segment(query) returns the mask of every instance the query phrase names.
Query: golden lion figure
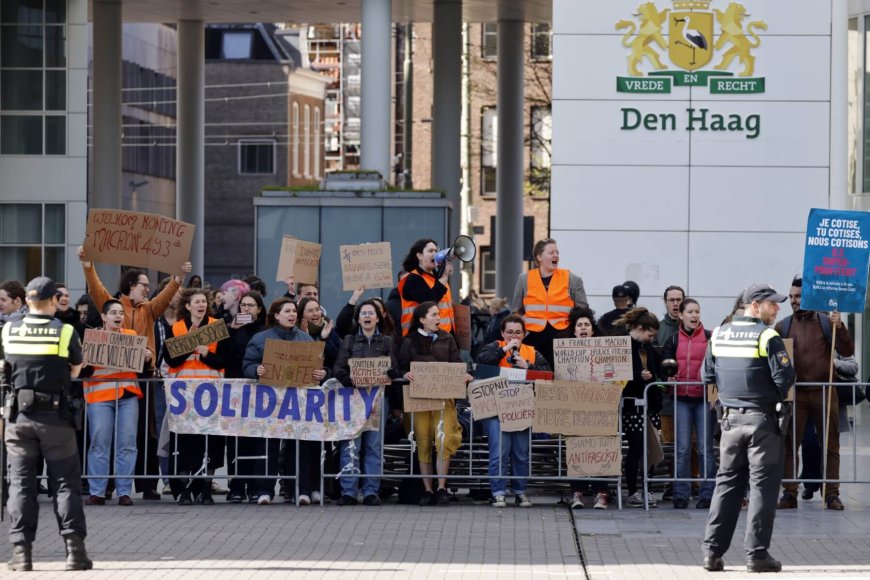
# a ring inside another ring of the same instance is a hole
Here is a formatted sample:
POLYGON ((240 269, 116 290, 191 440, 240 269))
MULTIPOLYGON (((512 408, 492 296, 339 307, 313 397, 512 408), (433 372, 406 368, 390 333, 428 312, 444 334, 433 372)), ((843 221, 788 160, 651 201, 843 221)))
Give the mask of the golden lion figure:
POLYGON ((748 23, 746 29, 748 33, 755 41, 750 41, 743 29, 743 21, 747 15, 745 7, 741 4, 732 2, 724 12, 718 9, 714 10, 722 31, 715 45, 715 50, 719 51, 729 42, 733 45, 723 56, 722 61, 713 69, 726 71, 734 58, 739 58, 739 62, 744 66, 744 70, 737 75, 741 77, 751 77, 754 73, 755 57, 751 54, 751 50, 760 46, 761 40, 754 30, 768 30, 767 24, 762 21, 755 21, 748 23))
POLYGON ((653 2, 648 2, 639 6, 635 15, 640 21, 639 31, 636 23, 629 20, 621 20, 615 25, 616 30, 629 29, 623 37, 622 42, 625 47, 632 49, 628 61, 628 68, 630 76, 643 76, 638 67, 644 57, 648 58, 656 70, 661 70, 667 68, 661 61, 658 54, 650 44, 657 43, 662 50, 667 48, 662 32, 662 28, 670 10, 666 9, 659 12, 653 2), (631 38, 637 30, 635 37, 631 38))

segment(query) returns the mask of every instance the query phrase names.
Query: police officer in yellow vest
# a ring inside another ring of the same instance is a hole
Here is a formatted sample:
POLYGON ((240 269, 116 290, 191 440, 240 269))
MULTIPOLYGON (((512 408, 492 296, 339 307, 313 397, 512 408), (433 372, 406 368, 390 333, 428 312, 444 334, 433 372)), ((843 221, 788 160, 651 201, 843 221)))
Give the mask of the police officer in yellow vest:
POLYGON ((724 570, 723 554, 729 549, 741 509, 741 503, 748 483, 750 491, 744 546, 747 554, 747 571, 752 572, 779 572, 782 565, 769 554, 779 488, 782 479, 786 425, 780 425, 780 418, 787 415, 788 406, 783 402, 795 380, 796 374, 781 338, 770 326, 775 321, 780 303, 788 299, 766 284, 755 284, 747 289, 744 296, 748 304, 743 315, 712 331, 705 362, 705 383, 717 383, 723 411, 721 422, 720 463, 703 543, 704 558, 703 568, 711 572, 724 570))
POLYGON ((4 326, 2 332, 2 344, 13 393, 4 404, 5 430, 10 484, 9 488, 10 540, 13 545, 12 558, 7 565, 10 570, 32 571, 32 544, 35 540, 38 521, 37 483, 39 454, 44 455, 55 494, 54 508, 67 553, 66 570, 86 570, 94 567, 85 550, 86 525, 81 495, 81 471, 73 422, 75 415, 83 409, 82 399, 74 400, 70 393, 70 378, 78 375, 82 362, 82 349, 75 329, 53 317, 57 306, 57 287, 50 278, 39 277, 32 280, 25 289, 29 314, 4 326))

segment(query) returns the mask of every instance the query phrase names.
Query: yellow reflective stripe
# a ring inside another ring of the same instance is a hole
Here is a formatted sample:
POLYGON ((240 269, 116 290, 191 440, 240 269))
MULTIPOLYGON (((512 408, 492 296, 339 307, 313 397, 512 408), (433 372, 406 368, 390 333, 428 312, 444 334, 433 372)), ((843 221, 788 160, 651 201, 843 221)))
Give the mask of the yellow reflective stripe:
POLYGON ((775 336, 779 336, 777 332, 773 329, 769 328, 762 332, 758 342, 759 342, 758 347, 760 356, 764 357, 768 357, 768 352, 767 347, 770 340, 772 338, 775 336))
POLYGON ((58 355, 64 358, 69 358, 69 346, 73 335, 74 329, 71 325, 64 324, 61 329, 60 346, 58 355))

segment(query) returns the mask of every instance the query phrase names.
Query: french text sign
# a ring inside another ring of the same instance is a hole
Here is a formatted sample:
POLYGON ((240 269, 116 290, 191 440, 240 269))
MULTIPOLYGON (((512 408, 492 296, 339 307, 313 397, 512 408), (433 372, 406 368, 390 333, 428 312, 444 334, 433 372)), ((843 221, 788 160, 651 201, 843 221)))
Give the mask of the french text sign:
POLYGON ((147 337, 117 332, 95 329, 85 329, 84 339, 82 344, 83 364, 125 371, 142 372, 145 361, 145 351, 147 347, 147 337))
POLYGON ((535 414, 535 397, 531 385, 525 384, 510 384, 507 389, 503 389, 499 393, 498 405, 499 417, 502 432, 512 432, 521 431, 532 427, 535 414))
POLYGON ((272 339, 266 339, 262 364, 266 370, 266 374, 258 379, 262 384, 278 387, 300 387, 317 386, 319 382, 313 376, 314 371, 323 367, 323 354, 325 342, 319 341, 291 341, 272 339))
POLYGON ((287 235, 283 236, 276 277, 276 281, 285 281, 288 277, 293 276, 296 283, 317 283, 321 252, 321 244, 299 240, 287 235))
POLYGON ((411 395, 415 398, 444 399, 463 399, 466 395, 466 384, 465 377, 467 373, 467 367, 464 363, 428 362, 411 362, 411 373, 414 378, 411 382, 411 395))
POLYGON ((498 392, 509 387, 508 378, 498 377, 488 379, 474 381, 468 384, 467 392, 472 412, 472 416, 476 420, 498 416, 498 392))
POLYGON ((91 209, 88 213, 85 238, 82 244, 85 258, 90 261, 124 265, 175 273, 179 272, 183 264, 188 261, 195 228, 195 225, 155 214, 109 209, 91 209))
POLYGON ((417 412, 440 411, 444 409, 444 399, 425 399, 413 398, 410 393, 410 385, 406 384, 403 387, 403 412, 417 412))
POLYGON ((372 357, 370 358, 350 358, 349 361, 351 379, 356 387, 364 387, 390 384, 391 381, 387 374, 392 365, 391 357, 372 357))
POLYGON ((391 252, 391 246, 389 242, 381 242, 356 245, 340 245, 340 260, 343 282, 343 290, 348 291, 355 290, 362 286, 369 288, 390 288, 394 287, 391 252))
POLYGON ((454 317, 454 333, 458 348, 462 350, 470 351, 472 343, 471 320, 471 312, 470 307, 459 303, 453 303, 454 317))
POLYGON ((553 349, 555 376, 557 380, 596 382, 613 382, 629 380, 633 378, 631 339, 628 335, 616 337, 568 338, 555 340, 553 349))
POLYGON ((567 436, 611 436, 617 433, 619 404, 623 387, 621 384, 592 383, 558 381, 535 381, 535 413, 533 430, 540 433, 561 434, 567 436))
POLYGON ((620 436, 603 436, 601 437, 570 437, 566 439, 566 460, 568 477, 576 478, 610 476, 620 476, 622 456, 621 451, 622 441, 620 436))
POLYGON ((165 340, 164 344, 170 357, 176 357, 194 352, 197 346, 206 345, 229 338, 228 330, 223 319, 218 320, 178 337, 169 338, 165 340))

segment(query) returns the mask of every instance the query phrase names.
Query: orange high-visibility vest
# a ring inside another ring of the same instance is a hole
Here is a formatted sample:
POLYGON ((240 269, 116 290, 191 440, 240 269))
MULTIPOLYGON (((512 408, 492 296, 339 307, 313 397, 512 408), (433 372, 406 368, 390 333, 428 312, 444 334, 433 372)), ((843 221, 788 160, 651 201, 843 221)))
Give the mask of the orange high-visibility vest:
MULTIPOLYGON (((223 379, 223 370, 214 369, 203 362, 197 357, 189 357, 178 367, 171 367, 169 370, 172 378, 185 379, 200 378, 223 379)), ((188 329, 184 320, 178 320, 172 327, 174 338, 188 333, 188 329)), ((209 352, 216 353, 218 343, 214 342, 208 345, 209 352)), ((208 317, 206 324, 216 322, 216 319, 208 317)))
MULTIPOLYGON (((84 399, 88 404, 112 401, 120 399, 124 391, 130 391, 140 398, 144 396, 136 382, 137 374, 131 371, 121 371, 94 365, 94 373, 91 378, 98 379, 118 379, 118 382, 100 381, 87 381, 83 382, 84 399)), ((120 333, 136 336, 136 331, 121 328, 120 333)))
POLYGON ((528 272, 528 289, 523 301, 525 326, 529 332, 542 332, 548 324, 559 330, 567 329, 570 310, 575 306, 569 290, 569 270, 555 269, 550 281, 549 288, 545 288, 541 277, 540 270, 536 268, 528 272))
MULTIPOLYGON (((527 362, 530 368, 534 365, 536 358, 536 351, 532 346, 521 344, 519 350, 519 356, 527 362)), ((513 366, 508 360, 511 353, 507 352, 498 364, 501 367, 513 368, 513 366)), ((499 346, 503 349, 507 342, 505 341, 498 341, 499 346)))
MULTIPOLYGON (((401 298, 402 306, 401 327, 402 325, 402 336, 406 336, 411 326, 414 311, 420 303, 407 300, 404 295, 404 285, 408 278, 413 275, 420 276, 426 282, 430 289, 434 287, 436 279, 433 275, 423 272, 416 271, 411 273, 400 281, 398 285, 398 290, 401 298)), ((454 314, 451 291, 449 285, 445 294, 437 304, 439 310, 440 320, 439 327, 446 332, 450 333, 453 327, 454 314)))

